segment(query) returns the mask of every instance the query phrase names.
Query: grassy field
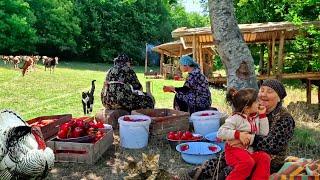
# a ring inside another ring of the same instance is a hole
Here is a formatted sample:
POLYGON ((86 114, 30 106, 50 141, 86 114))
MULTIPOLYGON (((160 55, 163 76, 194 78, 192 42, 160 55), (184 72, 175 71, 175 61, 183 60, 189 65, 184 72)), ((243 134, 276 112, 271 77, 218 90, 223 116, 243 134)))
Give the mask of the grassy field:
MULTIPOLYGON (((35 70, 28 73, 23 78, 20 70, 14 70, 12 65, 0 63, 0 109, 11 109, 19 113, 26 120, 40 116, 70 113, 75 117, 83 115, 81 99, 81 93, 90 89, 92 80, 96 79, 95 102, 93 115, 103 107, 100 98, 100 94, 105 76, 106 72, 110 65, 73 62, 68 63, 64 62, 60 62, 53 74, 48 71, 44 71, 43 65, 37 65, 35 70)), ((134 151, 123 149, 117 145, 117 139, 114 145, 95 166, 89 166, 70 163, 57 163, 55 169, 51 171, 48 179, 118 179, 118 175, 122 176, 121 172, 115 170, 117 162, 125 160, 127 156, 137 157, 141 157, 141 152, 161 153, 160 159, 162 168, 168 169, 170 172, 175 173, 180 169, 190 168, 191 166, 183 162, 178 153, 168 149, 168 146, 160 147, 151 146, 146 149, 134 151)), ((297 126, 294 139, 290 144, 290 154, 302 157, 315 158, 320 158, 320 134, 319 130, 320 124, 319 109, 317 105, 307 106, 304 102, 306 101, 305 88, 298 85, 293 86, 286 84, 288 96, 285 100, 285 105, 294 116, 297 126)), ((156 101, 156 107, 172 108, 173 94, 169 93, 163 93, 162 89, 163 85, 183 86, 183 81, 177 81, 158 79, 145 79, 143 73, 144 67, 134 67, 139 79, 145 90, 145 82, 148 80, 152 81, 152 92, 156 101)), ((225 103, 225 90, 211 88, 213 105, 223 112, 230 113, 230 109, 225 103)), ((314 88, 312 92, 312 103, 316 103, 316 92, 314 88)))

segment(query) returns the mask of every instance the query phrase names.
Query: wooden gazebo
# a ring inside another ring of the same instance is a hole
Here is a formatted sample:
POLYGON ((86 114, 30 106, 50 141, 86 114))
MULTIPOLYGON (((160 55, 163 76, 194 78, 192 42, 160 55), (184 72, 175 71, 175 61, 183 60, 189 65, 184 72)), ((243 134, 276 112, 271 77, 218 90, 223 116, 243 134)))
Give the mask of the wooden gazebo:
MULTIPOLYGON (((164 61, 164 55, 171 57, 180 57, 183 55, 189 54, 193 54, 193 49, 189 47, 185 47, 183 43, 179 40, 171 42, 170 42, 159 45, 154 47, 152 50, 157 52, 161 55, 160 62, 160 74, 165 74, 165 72, 163 72, 165 68, 165 64, 163 63, 164 61)), ((212 46, 203 46, 200 52, 201 52, 207 61, 211 60, 213 55, 215 54, 212 48, 212 46)), ((210 67, 213 65, 209 63, 208 67, 209 66, 210 67)))
MULTIPOLYGON (((290 22, 271 22, 263 23, 243 24, 239 24, 240 30, 246 43, 253 43, 266 44, 269 50, 266 72, 257 76, 261 80, 269 78, 290 79, 306 79, 308 83, 307 92, 307 101, 310 102, 311 97, 310 88, 310 80, 320 80, 320 72, 294 73, 282 73, 284 54, 284 47, 285 41, 294 40, 297 35, 299 35, 301 29, 311 26, 320 27, 320 21, 313 21, 311 22, 304 22, 298 25, 296 25, 290 22), (276 60, 276 46, 278 46, 278 54, 276 60)), ((179 49, 184 48, 180 52, 184 52, 185 50, 192 51, 193 58, 201 65, 202 71, 204 71, 205 63, 203 53, 205 49, 211 48, 212 53, 215 45, 215 41, 210 27, 196 28, 187 28, 183 27, 177 29, 172 32, 172 37, 177 40, 179 40, 179 49)), ((208 77, 211 82, 216 83, 222 83, 226 82, 226 77, 208 77)), ((262 55, 259 61, 263 61, 259 64, 264 64, 262 55)), ((167 52, 170 48, 170 43, 166 48, 167 52)), ((320 99, 320 90, 319 92, 319 101, 320 99)))
MULTIPOLYGON (((295 78, 302 77, 299 75, 290 75, 282 74, 283 64, 283 55, 284 45, 286 40, 293 40, 298 35, 301 28, 313 25, 320 28, 320 21, 314 21, 312 22, 306 22, 302 23, 299 26, 289 22, 273 22, 263 23, 243 24, 239 24, 240 30, 246 43, 264 43, 268 45, 269 51, 269 56, 267 64, 267 71, 266 76, 276 76, 284 78, 289 77, 295 78), (278 58, 279 59, 275 60, 275 48, 277 43, 279 47, 278 50, 278 58)), ((203 62, 200 49, 204 46, 215 46, 215 41, 210 27, 204 27, 202 28, 178 28, 172 32, 172 38, 179 39, 183 43, 183 47, 188 48, 192 48, 193 56, 202 66, 203 62)), ((305 77, 318 77, 320 76, 319 72, 314 75, 310 74, 301 76, 305 77)))

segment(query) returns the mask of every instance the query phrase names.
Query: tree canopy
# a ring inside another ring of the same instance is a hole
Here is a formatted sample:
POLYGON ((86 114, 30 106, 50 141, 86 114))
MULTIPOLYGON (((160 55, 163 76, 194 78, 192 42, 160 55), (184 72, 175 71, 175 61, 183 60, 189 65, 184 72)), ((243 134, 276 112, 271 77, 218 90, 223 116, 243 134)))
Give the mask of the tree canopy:
POLYGON ((156 0, 152 1, 144 0, 90 0, 86 1, 78 0, 0 0, 0 38, 1 42, 0 49, 0 54, 10 55, 13 54, 36 54, 53 56, 58 55, 66 59, 75 58, 84 58, 94 62, 110 62, 117 54, 125 52, 137 62, 143 64, 145 43, 159 44, 171 41, 171 31, 180 26, 192 27, 205 26, 210 24, 208 18, 198 14, 186 12, 180 1, 174 0, 156 0))

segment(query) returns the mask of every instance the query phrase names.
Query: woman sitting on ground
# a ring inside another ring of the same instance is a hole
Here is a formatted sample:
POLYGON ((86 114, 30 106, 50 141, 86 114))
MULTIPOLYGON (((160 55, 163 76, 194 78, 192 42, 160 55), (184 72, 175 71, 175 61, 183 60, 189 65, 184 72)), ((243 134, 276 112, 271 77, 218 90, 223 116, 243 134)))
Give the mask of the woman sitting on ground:
POLYGON ((123 54, 118 56, 118 57, 114 59, 114 66, 109 69, 107 73, 105 81, 101 94, 101 99, 102 103, 106 109, 114 110, 115 109, 121 109, 125 110, 130 111, 138 109, 153 108, 155 104, 153 96, 151 94, 142 92, 142 86, 138 79, 136 74, 130 66, 132 60, 125 54, 123 54))
MULTIPOLYGON (((249 134, 250 142, 253 143, 249 145, 256 151, 264 151, 271 155, 271 167, 270 172, 273 173, 278 171, 282 166, 287 155, 288 145, 293 136, 295 127, 295 122, 293 118, 289 112, 282 105, 283 99, 287 96, 286 91, 283 85, 280 81, 276 80, 265 80, 262 84, 258 93, 258 98, 260 104, 266 107, 266 113, 268 118, 269 124, 269 132, 267 136, 257 135, 253 135, 249 134)), ((189 172, 189 176, 193 177, 194 179, 209 178, 218 175, 214 173, 218 172, 219 179, 223 179, 229 174, 232 169, 232 167, 226 165, 224 157, 224 153, 221 153, 220 162, 218 157, 218 159, 212 159, 205 162, 202 166, 195 169, 189 172)), ((242 143, 238 140, 228 141, 228 143, 233 146, 242 146, 242 143)))
POLYGON ((183 72, 187 72, 189 73, 186 81, 182 87, 164 86, 164 92, 175 92, 174 105, 174 109, 191 113, 199 111, 206 110, 210 109, 211 103, 211 94, 209 90, 209 84, 207 79, 201 71, 198 64, 189 56, 185 55, 180 58, 180 63, 182 67, 183 72))

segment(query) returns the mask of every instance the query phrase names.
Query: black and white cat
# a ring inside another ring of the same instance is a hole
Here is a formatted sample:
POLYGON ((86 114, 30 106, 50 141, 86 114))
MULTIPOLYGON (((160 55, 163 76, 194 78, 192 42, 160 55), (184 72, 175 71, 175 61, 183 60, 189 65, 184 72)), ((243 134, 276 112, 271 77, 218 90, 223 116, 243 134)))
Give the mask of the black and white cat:
POLYGON ((95 83, 93 83, 97 80, 93 80, 92 82, 92 86, 90 92, 89 91, 85 92, 82 92, 82 102, 84 114, 88 114, 92 112, 94 101, 94 95, 95 87, 95 83))

